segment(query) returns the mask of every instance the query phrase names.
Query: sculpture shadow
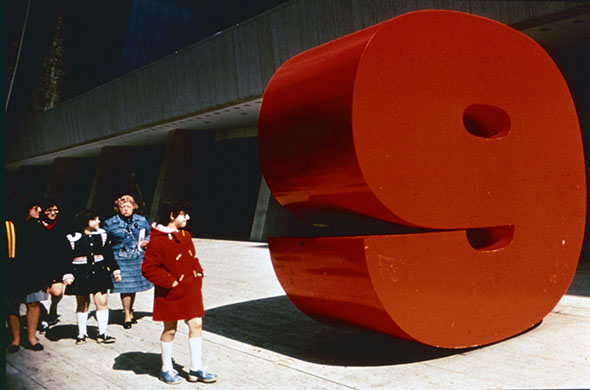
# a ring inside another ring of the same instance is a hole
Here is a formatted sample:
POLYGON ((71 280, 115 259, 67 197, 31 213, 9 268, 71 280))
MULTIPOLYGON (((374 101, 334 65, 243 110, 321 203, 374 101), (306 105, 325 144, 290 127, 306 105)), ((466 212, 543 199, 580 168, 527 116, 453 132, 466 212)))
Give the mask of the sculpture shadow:
MULTIPOLYGON (((159 353, 143 352, 133 352, 125 352, 116 357, 112 367, 114 370, 127 371, 131 371, 137 375, 149 375, 158 379, 162 364, 161 356, 159 353)), ((177 363, 173 359, 173 368, 178 371, 180 377, 183 377, 186 381, 188 378, 188 374, 183 370, 184 366, 177 363)))
POLYGON ((205 330, 216 334, 297 359, 318 364, 340 366, 370 366, 395 365, 426 361, 462 353, 471 349, 454 350, 440 349, 357 328, 348 328, 323 324, 310 318, 297 309, 285 295, 228 305, 208 310, 204 318, 203 325, 205 330))
POLYGON ((586 297, 590 297, 590 259, 584 259, 583 255, 577 266, 576 273, 568 289, 567 294, 581 296, 586 297))

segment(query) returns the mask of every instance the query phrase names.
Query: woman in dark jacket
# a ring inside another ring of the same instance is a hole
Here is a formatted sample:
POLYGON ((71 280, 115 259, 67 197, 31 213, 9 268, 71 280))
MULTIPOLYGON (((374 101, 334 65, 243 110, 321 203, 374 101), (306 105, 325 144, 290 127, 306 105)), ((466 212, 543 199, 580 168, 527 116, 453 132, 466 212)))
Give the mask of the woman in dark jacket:
POLYGON ((41 208, 38 202, 23 200, 23 205, 26 212, 26 217, 17 216, 5 222, 8 246, 7 269, 7 318, 12 337, 12 341, 8 348, 9 353, 17 352, 21 344, 20 333, 20 316, 19 309, 21 302, 26 305, 27 341, 22 345, 37 352, 44 349, 36 337, 36 333, 38 325, 40 312, 40 302, 48 297, 45 291, 49 281, 47 276, 49 272, 44 260, 44 229, 39 219, 41 208))
POLYGON ((45 253, 44 260, 50 268, 48 276, 49 282, 47 291, 52 301, 47 301, 48 305, 47 312, 42 309, 42 321, 46 321, 47 325, 53 325, 58 322, 57 307, 63 296, 63 288, 61 268, 64 263, 66 254, 63 249, 63 241, 68 231, 64 221, 59 218, 59 207, 57 201, 50 199, 46 199, 43 203, 43 213, 41 216, 41 222, 44 228, 45 234, 45 253))

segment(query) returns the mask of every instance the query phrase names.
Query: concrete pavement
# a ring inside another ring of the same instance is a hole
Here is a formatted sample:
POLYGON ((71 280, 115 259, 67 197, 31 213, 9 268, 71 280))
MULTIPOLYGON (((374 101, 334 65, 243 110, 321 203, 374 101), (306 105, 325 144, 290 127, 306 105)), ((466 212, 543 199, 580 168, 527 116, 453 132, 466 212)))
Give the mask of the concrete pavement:
MULTIPOLYGON (((459 388, 480 389, 503 388, 590 388, 590 261, 581 262, 569 292, 539 326, 521 335, 486 347, 460 351, 441 350, 364 331, 331 327, 309 319, 292 305, 276 280, 266 244, 262 243, 196 239, 197 253, 205 269, 204 291, 206 314, 204 321, 204 363, 220 377, 216 384, 186 383, 186 372, 189 361, 186 324, 180 324, 174 348, 175 366, 185 380, 174 389, 200 388, 221 389, 433 389, 459 388)), ((138 322, 131 330, 123 330, 121 306, 117 293, 109 296, 110 318, 109 332, 118 339, 115 345, 100 345, 92 340, 78 347, 74 341, 76 336, 75 299, 66 296, 58 308, 62 320, 39 338, 46 350, 37 352, 22 349, 6 357, 6 390, 165 389, 171 387, 158 380, 160 365, 159 335, 163 326, 151 319, 153 291, 137 294, 135 309, 138 322)), ((92 317, 89 321, 89 336, 95 338, 97 322, 92 317)))

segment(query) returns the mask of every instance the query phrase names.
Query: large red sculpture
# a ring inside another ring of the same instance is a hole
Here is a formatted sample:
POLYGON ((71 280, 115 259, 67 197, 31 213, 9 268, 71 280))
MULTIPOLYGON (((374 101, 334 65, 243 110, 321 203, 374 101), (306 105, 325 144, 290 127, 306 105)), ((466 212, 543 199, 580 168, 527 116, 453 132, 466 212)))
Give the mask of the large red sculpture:
POLYGON ((366 236, 268 239, 276 275, 293 303, 310 316, 354 324, 410 340, 444 348, 460 348, 493 343, 529 329, 551 311, 568 288, 575 272, 584 236, 586 195, 583 147, 575 108, 564 77, 547 53, 531 39, 512 28, 485 18, 453 11, 423 11, 406 14, 317 47, 291 58, 277 70, 266 89, 259 118, 259 146, 261 167, 272 194, 285 209, 311 224, 327 224, 353 214, 430 231, 407 234, 366 236))

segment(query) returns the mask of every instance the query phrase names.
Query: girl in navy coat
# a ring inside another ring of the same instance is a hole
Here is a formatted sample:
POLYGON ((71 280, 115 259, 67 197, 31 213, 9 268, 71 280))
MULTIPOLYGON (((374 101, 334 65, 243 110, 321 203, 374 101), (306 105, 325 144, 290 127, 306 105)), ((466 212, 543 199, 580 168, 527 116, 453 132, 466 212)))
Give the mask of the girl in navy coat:
POLYGON ((108 290, 113 288, 110 274, 118 283, 121 279, 120 269, 114 259, 110 243, 104 230, 99 228, 100 220, 95 210, 82 210, 75 217, 80 230, 76 233, 67 235, 67 247, 69 251, 69 260, 66 265, 63 277, 63 281, 66 288, 65 295, 76 295, 77 307, 76 311, 78 326, 78 335, 75 344, 85 344, 87 335, 86 326, 90 301, 90 294, 92 294, 96 308, 96 316, 99 328, 98 343, 115 343, 115 338, 108 334, 107 329, 109 315, 108 304, 108 290))

